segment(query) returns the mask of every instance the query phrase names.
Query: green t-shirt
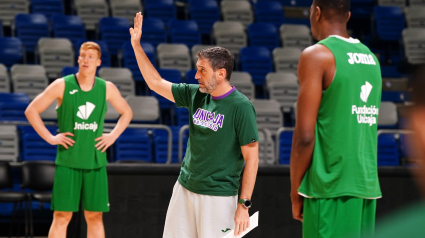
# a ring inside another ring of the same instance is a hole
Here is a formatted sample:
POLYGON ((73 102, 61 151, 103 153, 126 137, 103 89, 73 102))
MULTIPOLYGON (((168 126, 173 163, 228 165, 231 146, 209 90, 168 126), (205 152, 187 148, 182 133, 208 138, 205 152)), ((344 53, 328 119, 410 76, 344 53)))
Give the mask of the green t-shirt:
POLYGON ((425 202, 421 202, 423 203, 416 204, 409 207, 390 216, 383 221, 378 224, 376 229, 375 236, 367 236, 367 238, 416 238, 425 237, 425 202))
POLYGON ((183 107, 188 108, 190 117, 189 122, 189 139, 185 156, 178 181, 184 187, 190 191, 199 194, 217 196, 233 196, 238 194, 240 176, 244 165, 244 159, 241 150, 242 146, 258 141, 258 131, 256 121, 256 113, 254 108, 250 101, 241 93, 233 88, 231 92, 218 98, 214 98, 209 94, 199 92, 199 85, 177 84, 173 84, 172 91, 177 107, 183 107))
POLYGON ((377 168, 377 124, 381 99, 382 81, 379 63, 376 57, 365 45, 354 39, 346 39, 336 36, 331 36, 317 43, 327 47, 334 55, 336 67, 336 72, 333 80, 329 87, 323 92, 317 118, 315 132, 315 143, 311 166, 307 171, 299 188, 299 193, 307 197, 324 198, 332 198, 346 196, 375 199, 381 197, 377 168))
POLYGON ((105 114, 107 110, 106 97, 106 82, 96 76, 93 88, 89 91, 82 91, 74 75, 69 75, 64 77, 65 87, 62 103, 57 109, 58 125, 60 133, 67 132, 73 133, 75 137, 71 137, 76 143, 67 149, 61 145, 58 145, 56 160, 56 164, 66 167, 80 169, 95 169, 107 165, 106 152, 103 153, 95 147, 96 142, 96 138, 102 136, 105 114))

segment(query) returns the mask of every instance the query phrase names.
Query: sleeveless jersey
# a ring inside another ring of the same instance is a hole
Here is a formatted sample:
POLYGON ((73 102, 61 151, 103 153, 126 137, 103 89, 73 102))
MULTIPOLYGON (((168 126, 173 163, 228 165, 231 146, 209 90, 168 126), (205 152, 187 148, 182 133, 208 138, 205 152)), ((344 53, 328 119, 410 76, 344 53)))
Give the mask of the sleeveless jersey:
POLYGON ((102 167, 107 165, 106 152, 103 153, 95 148, 96 138, 102 136, 103 131, 104 119, 107 108, 106 99, 106 82, 102 79, 96 77, 93 87, 90 91, 82 91, 74 74, 63 77, 65 84, 65 88, 62 103, 57 109, 58 124, 60 133, 67 132, 73 133, 75 137, 71 137, 75 142, 73 146, 69 146, 67 150, 62 145, 58 145, 56 161, 56 165, 79 169, 93 169, 102 167))
POLYGON ((323 45, 330 49, 334 56, 336 65, 336 71, 333 81, 323 93, 317 119, 315 131, 315 143, 311 166, 306 172, 298 192, 305 197, 330 198, 345 196, 350 196, 373 199, 381 197, 381 194, 377 171, 377 125, 381 96, 382 82, 379 62, 373 53, 364 45, 355 39, 348 39, 337 36, 331 36, 317 43, 323 45))

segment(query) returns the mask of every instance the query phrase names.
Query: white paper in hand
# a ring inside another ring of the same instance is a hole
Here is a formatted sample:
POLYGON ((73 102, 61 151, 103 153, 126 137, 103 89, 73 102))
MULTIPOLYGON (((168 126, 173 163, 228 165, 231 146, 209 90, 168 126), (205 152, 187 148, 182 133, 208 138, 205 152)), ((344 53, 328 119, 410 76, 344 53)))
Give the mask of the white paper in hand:
POLYGON ((259 213, 257 210, 257 212, 253 214, 250 218, 250 227, 245 231, 241 233, 242 234, 238 236, 234 236, 234 229, 230 230, 223 238, 240 238, 244 236, 253 229, 258 226, 258 221, 259 213))

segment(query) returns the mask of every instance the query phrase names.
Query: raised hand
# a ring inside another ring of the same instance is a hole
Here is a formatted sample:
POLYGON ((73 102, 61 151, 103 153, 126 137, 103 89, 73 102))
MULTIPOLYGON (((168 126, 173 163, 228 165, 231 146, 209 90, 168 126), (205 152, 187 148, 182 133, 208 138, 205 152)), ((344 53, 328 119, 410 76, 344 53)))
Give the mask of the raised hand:
POLYGON ((134 46, 138 44, 140 44, 141 34, 142 36, 142 31, 143 17, 141 14, 141 12, 140 12, 138 13, 137 13, 135 18, 134 19, 134 28, 130 28, 131 42, 132 46, 134 46))
POLYGON ((68 146, 73 146, 75 142, 75 141, 68 137, 66 136, 74 136, 72 133, 68 132, 63 132, 65 133, 60 133, 54 136, 52 135, 50 139, 47 142, 52 145, 61 145, 68 149, 68 146))

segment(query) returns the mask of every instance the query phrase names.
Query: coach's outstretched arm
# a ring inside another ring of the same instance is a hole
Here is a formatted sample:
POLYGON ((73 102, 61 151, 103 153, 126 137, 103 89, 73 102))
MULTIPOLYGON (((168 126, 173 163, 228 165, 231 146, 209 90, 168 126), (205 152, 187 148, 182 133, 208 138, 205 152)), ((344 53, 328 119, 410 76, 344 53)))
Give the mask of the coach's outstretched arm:
POLYGON ((139 11, 134 19, 134 28, 130 28, 131 39, 131 43, 133 47, 139 68, 149 88, 164 97, 175 103, 171 88, 172 87, 172 83, 161 78, 161 77, 150 61, 147 57, 144 51, 141 46, 140 41, 142 32, 143 17, 139 11))

